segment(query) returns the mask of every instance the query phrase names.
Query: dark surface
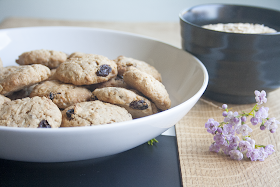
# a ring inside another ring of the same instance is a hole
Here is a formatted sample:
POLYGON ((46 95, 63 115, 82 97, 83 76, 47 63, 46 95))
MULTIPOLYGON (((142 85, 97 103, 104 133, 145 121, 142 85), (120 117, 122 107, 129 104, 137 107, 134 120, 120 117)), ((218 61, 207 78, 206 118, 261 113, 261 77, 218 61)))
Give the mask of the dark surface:
POLYGON ((181 181, 181 174, 179 166, 177 144, 176 137, 172 136, 165 136, 161 135, 156 138, 159 142, 151 146, 146 143, 128 151, 115 155, 98 159, 73 162, 53 163, 36 163, 12 161, 0 159, 0 187, 11 186, 18 186, 22 187, 27 186, 41 186, 39 187, 50 186, 68 187, 77 186, 99 186, 112 187, 116 186, 121 187, 139 187, 154 187, 158 186, 163 187, 173 187, 182 186, 181 181))
POLYGON ((224 4, 205 4, 192 7, 182 12, 180 16, 182 43, 182 48, 197 57, 205 66, 209 74, 209 83, 204 95, 209 98, 220 102, 237 104, 254 103, 255 99, 254 90, 265 90, 267 93, 280 87, 280 78, 279 74, 280 66, 280 20, 280 11, 256 7, 224 4), (254 23, 263 24, 278 31, 277 33, 269 34, 240 34, 215 31, 202 28, 201 26, 209 24, 216 24, 218 23, 254 23))

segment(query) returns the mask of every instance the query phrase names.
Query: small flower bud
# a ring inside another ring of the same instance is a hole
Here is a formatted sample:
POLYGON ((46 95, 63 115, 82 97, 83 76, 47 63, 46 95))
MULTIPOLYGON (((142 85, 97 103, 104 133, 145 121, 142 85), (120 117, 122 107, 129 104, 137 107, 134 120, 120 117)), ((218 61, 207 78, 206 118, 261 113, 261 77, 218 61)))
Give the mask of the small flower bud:
POLYGON ((222 133, 222 128, 220 126, 217 130, 218 133, 222 133))
POLYGON ((228 112, 225 111, 221 114, 225 117, 227 117, 228 113, 228 112))
POLYGON ((223 109, 227 109, 228 105, 227 107, 227 104, 223 104, 222 107, 223 109))
POLYGON ((260 126, 260 130, 265 130, 266 128, 266 126, 262 125, 260 126))
POLYGON ((247 118, 246 116, 242 116, 241 119, 242 122, 246 122, 247 118))

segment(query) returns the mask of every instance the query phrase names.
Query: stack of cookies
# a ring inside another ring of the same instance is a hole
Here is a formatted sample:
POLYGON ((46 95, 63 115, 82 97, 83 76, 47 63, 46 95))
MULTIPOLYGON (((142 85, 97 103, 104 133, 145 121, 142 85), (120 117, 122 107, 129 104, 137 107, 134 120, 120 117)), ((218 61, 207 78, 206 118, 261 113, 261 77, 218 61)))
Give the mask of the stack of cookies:
POLYGON ((145 62, 123 56, 120 56, 113 60, 101 55, 81 53, 82 52, 75 52, 69 55, 59 51, 47 50, 34 50, 20 55, 16 62, 19 66, 0 67, 0 126, 38 128, 51 128, 66 127, 89 126, 107 124, 118 122, 126 121, 151 115, 170 108, 171 102, 168 94, 163 84, 160 73, 152 66, 145 62))

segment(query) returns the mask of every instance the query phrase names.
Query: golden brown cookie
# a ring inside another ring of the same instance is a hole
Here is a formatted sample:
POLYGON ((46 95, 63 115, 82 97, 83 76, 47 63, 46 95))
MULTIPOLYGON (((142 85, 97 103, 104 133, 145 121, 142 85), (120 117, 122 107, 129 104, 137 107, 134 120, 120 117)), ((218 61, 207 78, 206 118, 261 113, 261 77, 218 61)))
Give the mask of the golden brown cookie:
POLYGON ((27 98, 10 101, 4 103, 0 109, 0 126, 16 127, 33 128, 56 128, 60 127, 62 117, 61 113, 59 109, 50 99, 43 97, 35 97, 31 98, 27 97, 27 98))
POLYGON ((125 82, 130 86, 139 91, 147 97, 153 102, 154 102, 157 107, 158 108, 162 110, 166 110, 170 108, 171 106, 171 101, 169 97, 169 95, 163 84, 157 80, 152 76, 134 67, 129 67, 127 71, 124 73, 123 77, 125 82))
POLYGON ((0 105, 5 104, 3 103, 7 102, 12 100, 10 99, 8 97, 4 97, 6 96, 0 94, 0 105))
POLYGON ((130 90, 124 88, 116 87, 103 87, 105 88, 101 88, 95 89, 93 92, 93 96, 97 98, 96 99, 123 107, 131 114, 134 119, 137 118, 148 116, 153 114, 157 111, 153 111, 152 103, 147 99, 146 98, 141 96, 130 90))
POLYGON ((162 80, 161 75, 154 67, 143 61, 138 60, 131 58, 130 58, 123 56, 119 56, 118 58, 114 60, 116 62, 118 69, 118 74, 122 76, 127 69, 132 66, 138 69, 151 75, 156 79, 161 82, 162 80))
POLYGON ((131 114, 129 114, 127 110, 119 106, 108 103, 106 103, 96 100, 97 101, 81 102, 69 107, 62 111, 62 122, 61 127, 69 127, 88 126, 101 125, 114 123, 132 120, 131 114))
POLYGON ((115 62, 111 60, 110 60, 106 57, 99 55, 87 55, 80 58, 71 58, 69 59, 58 67, 55 74, 56 78, 62 82, 67 83, 71 83, 75 85, 87 85, 94 84, 107 81, 112 78, 116 76, 117 76, 117 66, 115 62))
POLYGON ((47 67, 43 65, 39 64, 35 64, 33 65, 13 66, 4 67, 0 69, 0 94, 7 95, 12 92, 14 92, 30 86, 42 81, 46 80, 50 75, 50 69, 47 67))
POLYGON ((56 80, 52 80, 50 81, 46 81, 39 84, 34 88, 30 95, 30 97, 38 96, 42 97, 46 97, 52 100, 60 109, 64 109, 76 103, 87 101, 91 99, 92 94, 88 89, 70 84, 66 84, 56 80))
POLYGON ((18 60, 16 60, 16 64, 17 63, 20 65, 41 64, 44 65, 52 69, 53 68, 57 68, 62 62, 66 61, 67 57, 68 56, 64 53, 59 51, 49 50, 41 49, 39 50, 35 50, 27 52, 25 52, 19 56, 18 60))

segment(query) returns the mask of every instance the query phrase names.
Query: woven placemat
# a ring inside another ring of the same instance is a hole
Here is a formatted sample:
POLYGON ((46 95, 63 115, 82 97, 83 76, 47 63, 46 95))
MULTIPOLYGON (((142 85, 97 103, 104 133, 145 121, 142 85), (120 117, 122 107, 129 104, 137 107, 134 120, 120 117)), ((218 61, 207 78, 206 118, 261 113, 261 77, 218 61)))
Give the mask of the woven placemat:
MULTIPOLYGON (((249 160, 236 161, 232 160, 227 156, 221 153, 217 154, 209 151, 209 147, 213 140, 213 136, 206 132, 204 125, 210 117, 218 121, 223 121, 221 106, 223 104, 202 97, 198 102, 181 121, 177 123, 175 127, 177 136, 179 156, 183 186, 275 186, 280 186, 280 160, 279 145, 280 136, 279 129, 276 133, 272 134, 267 131, 260 131, 258 127, 249 125, 253 130, 252 137, 259 144, 274 144, 276 152, 268 157, 264 162, 253 162, 249 160)), ((180 48, 180 28, 179 23, 129 23, 78 21, 47 20, 26 18, 9 18, 0 23, 0 28, 28 27, 33 26, 69 26, 92 27, 119 30, 143 35, 157 39, 165 42, 180 48)), ((270 107, 269 116, 280 120, 280 103, 278 99, 280 96, 280 91, 279 89, 270 93, 268 97, 268 101, 264 106, 270 107)), ((246 105, 228 105, 234 111, 248 111, 252 108, 254 104, 246 105)))

